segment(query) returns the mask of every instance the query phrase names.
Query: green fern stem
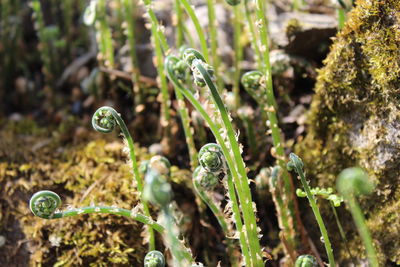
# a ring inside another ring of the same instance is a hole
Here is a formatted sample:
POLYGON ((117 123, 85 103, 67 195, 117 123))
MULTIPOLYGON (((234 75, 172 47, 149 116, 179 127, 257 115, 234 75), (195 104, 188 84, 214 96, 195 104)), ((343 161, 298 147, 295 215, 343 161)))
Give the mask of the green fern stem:
POLYGON ((221 115, 222 120, 227 131, 228 138, 233 152, 235 163, 235 168, 237 168, 240 178, 238 186, 243 190, 243 194, 239 194, 239 199, 242 207, 244 223, 245 223, 250 252, 253 266, 263 266, 260 244, 259 243, 257 231, 256 217, 253 209, 250 189, 248 184, 248 180, 243 159, 242 159, 239 145, 236 139, 236 136, 227 111, 209 73, 205 68, 202 60, 195 58, 192 62, 191 66, 197 70, 208 87, 210 89, 212 98, 221 115))
MULTIPOLYGON (((257 6, 256 10, 257 18, 257 25, 259 30, 260 40, 260 51, 262 55, 263 62, 262 67, 262 72, 265 78, 265 90, 267 107, 265 107, 268 116, 275 153, 275 156, 281 169, 284 189, 282 193, 286 196, 282 198, 285 199, 287 208, 285 209, 288 213, 291 222, 296 221, 296 216, 294 206, 294 190, 290 176, 287 170, 286 162, 286 158, 283 145, 284 145, 284 141, 282 137, 278 122, 277 113, 277 106, 273 89, 272 72, 269 55, 269 43, 267 30, 268 24, 265 16, 264 1, 260 0, 257 0, 257 6)), ((292 224, 289 229, 285 229, 285 238, 292 247, 296 247, 296 239, 292 224)))
POLYGON ((323 238, 323 243, 324 243, 330 266, 336 266, 335 263, 333 252, 327 230, 326 228, 315 199, 312 193, 305 176, 303 169, 303 163, 299 157, 293 153, 289 154, 290 160, 288 164, 287 164, 289 169, 294 169, 299 176, 302 184, 307 195, 307 197, 315 217, 317 222, 320 229, 321 234, 323 238))
MULTIPOLYGON (((236 183, 240 182, 238 173, 236 169, 235 164, 221 134, 219 129, 211 118, 201 104, 190 91, 184 88, 176 77, 172 69, 167 67, 167 71, 169 78, 174 84, 177 89, 183 94, 200 114, 203 118, 209 127, 217 141, 220 145, 228 165, 229 169, 230 169, 236 183)), ((228 176, 228 192, 233 204, 233 211, 237 214, 239 214, 239 216, 235 216, 235 222, 237 230, 242 228, 242 220, 240 214, 238 202, 236 198, 235 188, 232 181, 232 178, 228 176)), ((251 266, 251 261, 250 256, 248 252, 248 243, 244 236, 242 235, 243 231, 240 231, 240 241, 242 249, 242 253, 246 262, 246 266, 251 266)), ((242 195, 242 191, 240 186, 236 188, 238 195, 242 195)), ((171 56, 167 56, 175 61, 179 60, 177 57, 171 56)), ((170 66, 167 63, 166 66, 170 66)))
POLYGON ((200 41, 201 50, 207 62, 208 60, 209 62, 209 56, 207 44, 205 35, 203 30, 197 17, 193 8, 188 1, 189 0, 180 0, 181 3, 184 7, 188 15, 192 21, 194 25, 200 41))
POLYGON ((72 208, 62 211, 57 210, 61 204, 61 200, 59 196, 54 192, 45 190, 46 191, 40 191, 36 193, 31 197, 30 202, 30 208, 33 214, 38 217, 45 219, 59 219, 63 218, 76 216, 84 214, 110 214, 123 216, 130 219, 140 222, 149 226, 153 229, 161 234, 162 234, 166 231, 163 226, 154 221, 149 217, 133 211, 131 210, 110 206, 90 206, 78 208, 72 208))
POLYGON ((248 23, 247 24, 249 28, 250 34, 250 38, 252 43, 252 47, 254 51, 254 56, 257 63, 258 69, 262 69, 262 57, 259 46, 257 42, 258 38, 254 27, 254 23, 249 5, 249 2, 254 2, 251 0, 246 0, 244 1, 245 13, 246 19, 248 23))
MULTIPOLYGON (((100 107, 94 114, 92 118, 92 125, 95 130, 104 133, 108 133, 112 131, 117 124, 120 128, 123 134, 128 146, 129 150, 129 154, 132 166, 133 174, 134 178, 136 182, 137 188, 142 196, 143 190, 143 181, 140 175, 137 161, 135 151, 134 144, 133 140, 125 123, 121 117, 116 110, 110 107, 100 107)), ((149 233, 150 239, 149 244, 150 250, 155 250, 155 240, 154 231, 151 229, 149 229, 149 233)), ((143 208, 145 215, 150 217, 150 213, 147 202, 140 196, 143 204, 143 208)))
POLYGON ((221 94, 224 87, 224 83, 222 78, 219 74, 220 65, 221 63, 220 58, 218 54, 218 42, 217 33, 218 35, 217 28, 217 24, 215 6, 215 1, 213 0, 207 0, 208 13, 209 37, 211 53, 213 66, 216 74, 218 88, 222 91, 220 91, 221 94))
POLYGON ((136 25, 135 18, 134 13, 135 15, 135 6, 136 0, 120 0, 123 8, 125 12, 123 12, 126 25, 125 33, 128 41, 130 55, 132 67, 132 76, 134 96, 134 103, 136 107, 141 104, 143 100, 143 96, 140 87, 140 76, 139 65, 136 52, 136 38, 135 29, 136 25))
POLYGON ((234 44, 234 72, 233 85, 234 101, 235 107, 237 110, 240 106, 240 77, 241 71, 240 64, 242 60, 243 54, 240 37, 242 33, 241 28, 241 12, 240 5, 237 5, 233 6, 233 10, 234 44))

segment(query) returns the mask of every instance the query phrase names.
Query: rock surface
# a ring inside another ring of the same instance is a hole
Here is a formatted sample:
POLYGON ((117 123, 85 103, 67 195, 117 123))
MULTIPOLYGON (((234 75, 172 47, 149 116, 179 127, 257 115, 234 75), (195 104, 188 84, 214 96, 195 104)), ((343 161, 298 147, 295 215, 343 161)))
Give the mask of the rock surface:
MULTIPOLYGON (((320 70, 309 118, 308 134, 296 149, 304 160, 306 169, 313 185, 334 186, 337 175, 342 169, 352 166, 359 166, 367 170, 377 186, 375 192, 370 196, 364 198, 361 203, 378 252, 381 266, 393 266, 400 263, 400 217, 398 211, 400 207, 400 141, 400 108, 399 104, 400 76, 400 2, 396 0, 385 0, 381 1, 359 0, 351 13, 343 30, 338 35, 325 62, 325 67, 320 70)), ((365 258, 364 249, 353 224, 347 223, 345 227, 347 231, 352 253, 360 259, 365 258)), ((338 247, 341 242, 338 237, 335 241, 336 252, 343 260, 350 257, 344 250, 338 247)), ((350 218, 342 207, 342 218, 350 218)), ((331 232, 337 232, 336 227, 331 224, 331 232)), ((331 216, 327 212, 326 221, 331 216)))

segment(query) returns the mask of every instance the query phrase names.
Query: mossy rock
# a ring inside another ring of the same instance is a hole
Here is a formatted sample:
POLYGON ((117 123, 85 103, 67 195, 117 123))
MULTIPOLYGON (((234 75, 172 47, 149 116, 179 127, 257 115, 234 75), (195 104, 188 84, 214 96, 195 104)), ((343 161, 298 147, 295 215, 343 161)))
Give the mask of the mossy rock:
MULTIPOLYGON (((333 186, 339 172, 346 167, 359 166, 365 169, 377 185, 375 192, 371 195, 362 199, 361 203, 378 252, 381 265, 400 264, 400 217, 398 212, 400 208, 400 188, 399 184, 400 170, 400 101, 400 0, 384 0, 378 1, 358 0, 354 9, 349 14, 348 20, 344 28, 336 37, 330 53, 325 61, 325 67, 320 70, 316 86, 316 91, 310 111, 308 133, 304 140, 297 146, 297 151, 304 161, 306 170, 314 185, 333 186)), ((352 253, 359 259, 365 259, 364 249, 353 224, 345 224, 352 253)), ((341 239, 334 236, 336 252, 341 259, 350 258, 343 247, 339 249, 341 239)), ((336 226, 330 225, 331 232, 337 233, 336 226)), ((350 218, 348 213, 342 212, 342 218, 350 218)), ((326 222, 330 215, 326 213, 326 222)))

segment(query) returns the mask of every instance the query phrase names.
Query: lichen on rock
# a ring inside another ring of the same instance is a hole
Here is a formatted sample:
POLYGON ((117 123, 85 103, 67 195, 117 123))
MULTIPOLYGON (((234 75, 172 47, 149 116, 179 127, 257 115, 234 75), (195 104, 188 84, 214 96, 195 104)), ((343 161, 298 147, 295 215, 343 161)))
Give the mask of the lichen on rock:
MULTIPOLYGON (((304 160, 309 177, 320 186, 334 186, 337 174, 343 169, 352 166, 359 166, 365 169, 377 185, 375 193, 362 199, 362 206, 372 233, 382 266, 390 264, 400 264, 400 217, 398 213, 400 206, 400 188, 399 184, 400 170, 400 105, 400 2, 396 0, 384 0, 378 1, 358 0, 354 9, 350 12, 345 26, 335 39, 323 68, 319 72, 314 98, 309 115, 308 135, 298 144, 297 151, 304 160)), ((365 258, 364 250, 353 226, 346 225, 352 253, 360 259, 365 258)), ((349 257, 342 246, 337 252, 343 260, 349 257)), ((340 239, 336 238, 336 249, 340 246, 340 239)), ((336 231, 335 226, 331 226, 332 231, 336 231)))

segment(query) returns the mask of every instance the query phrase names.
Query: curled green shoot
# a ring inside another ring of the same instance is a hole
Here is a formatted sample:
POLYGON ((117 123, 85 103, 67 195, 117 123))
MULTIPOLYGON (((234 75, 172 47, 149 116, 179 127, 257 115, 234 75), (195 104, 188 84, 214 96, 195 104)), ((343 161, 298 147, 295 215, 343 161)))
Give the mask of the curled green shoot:
POLYGON ((324 223, 315 199, 312 193, 305 176, 303 169, 304 166, 302 160, 298 156, 293 153, 289 155, 290 160, 287 165, 288 170, 294 170, 298 174, 307 196, 309 202, 317 222, 322 236, 326 251, 328 257, 329 265, 332 266, 336 266, 335 263, 333 252, 327 230, 324 223))
POLYGON ((33 214, 38 217, 45 219, 57 219, 76 216, 84 214, 108 214, 119 215, 124 217, 129 218, 147 225, 152 229, 153 229, 161 234, 165 231, 163 226, 154 221, 150 217, 140 214, 133 210, 129 210, 111 206, 90 206, 78 208, 70 208, 64 211, 57 210, 61 205, 61 200, 59 196, 55 193, 51 191, 46 190, 37 192, 31 197, 30 202, 30 208, 33 214))
POLYGON ((165 240, 167 246, 170 250, 174 260, 174 266, 181 267, 185 267, 194 262, 191 254, 188 249, 185 248, 178 238, 178 233, 170 207, 173 196, 171 185, 166 180, 166 174, 160 174, 159 169, 150 167, 147 171, 145 177, 146 185, 144 191, 144 198, 160 208, 161 210, 166 231, 165 240))
MULTIPOLYGON (((236 135, 232 125, 230 117, 223 102, 213 81, 212 70, 208 64, 191 49, 187 49, 184 54, 184 57, 187 63, 190 67, 195 81, 199 84, 206 84, 210 91, 212 99, 219 112, 226 130, 227 138, 233 153, 234 162, 234 166, 229 166, 230 170, 237 169, 239 175, 236 188, 238 189, 239 200, 241 204, 244 222, 246 226, 246 232, 248 240, 250 253, 253 266, 263 266, 260 244, 259 243, 257 230, 256 217, 253 208, 250 189, 244 162, 242 157, 240 148, 236 138, 236 135)), ((230 153, 223 151, 226 158, 228 157, 230 153)))
POLYGON ((318 263, 315 257, 311 255, 300 255, 297 259, 296 258, 295 267, 317 267, 318 265, 318 263))
MULTIPOLYGON (((116 110, 111 107, 104 106, 98 109, 94 114, 92 118, 92 125, 95 130, 102 133, 111 133, 117 124, 119 126, 123 134, 129 149, 129 153, 130 159, 132 165, 133 175, 136 182, 137 188, 141 195, 143 192, 143 181, 140 175, 137 161, 135 151, 134 144, 133 140, 125 123, 121 117, 116 110)), ((151 250, 155 250, 155 240, 154 231, 151 229, 149 229, 150 241, 149 245, 151 250)), ((143 208, 145 215, 150 217, 150 212, 146 201, 143 201, 143 208)))
POLYGON ((339 174, 337 182, 337 186, 338 190, 343 197, 350 210, 365 247, 369 262, 371 267, 378 267, 379 265, 376 253, 371 236, 371 235, 365 222, 365 218, 357 201, 355 196, 370 194, 374 189, 373 183, 369 180, 368 175, 360 168, 354 167, 352 168, 348 168, 344 170, 339 174))
MULTIPOLYGON (((181 91, 181 92, 191 103, 203 118, 209 127, 217 141, 220 145, 235 183, 239 183, 240 182, 233 158, 231 156, 230 151, 227 147, 224 139, 222 136, 219 128, 209 115, 202 105, 190 91, 182 86, 172 68, 166 68, 169 79, 174 83, 175 88, 181 91)), ((238 203, 236 197, 235 188, 232 180, 228 175, 228 192, 231 199, 233 203, 233 209, 239 216, 235 217, 236 228, 239 229, 241 228, 241 220, 238 205, 237 204, 235 208, 235 203, 238 203)), ((240 239, 241 242, 242 252, 247 266, 251 266, 251 261, 250 256, 248 252, 248 244, 247 240, 240 239)), ((242 196, 242 190, 239 185, 236 189, 239 195, 242 196)), ((192 53, 188 58, 188 61, 195 58, 192 53)), ((168 57, 174 60, 179 60, 178 58, 170 55, 168 57)), ((201 54, 196 51, 199 55, 198 55, 201 59, 201 54)), ((240 231, 241 235, 245 232, 240 231)))
POLYGON ((145 256, 144 261, 144 267, 164 267, 166 263, 165 260, 164 256, 160 251, 156 250, 151 250, 153 251, 149 251, 145 256))
POLYGON ((176 97, 178 101, 178 111, 181 117, 182 121, 183 128, 186 138, 186 142, 188 146, 189 153, 191 166, 193 170, 197 167, 197 151, 195 146, 193 134, 193 130, 191 127, 189 114, 184 101, 184 98, 181 92, 182 88, 181 81, 180 83, 179 79, 184 80, 186 74, 184 69, 182 69, 182 63, 178 58, 171 56, 166 56, 164 66, 168 77, 174 85, 174 90, 176 97))

